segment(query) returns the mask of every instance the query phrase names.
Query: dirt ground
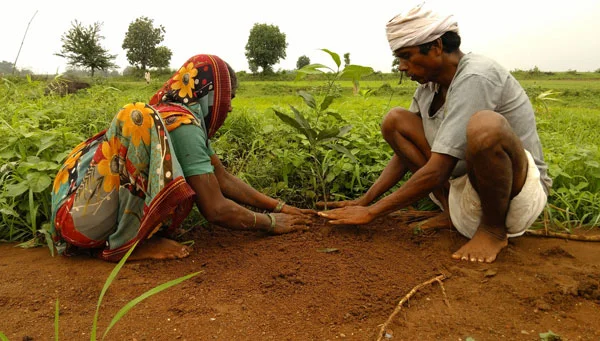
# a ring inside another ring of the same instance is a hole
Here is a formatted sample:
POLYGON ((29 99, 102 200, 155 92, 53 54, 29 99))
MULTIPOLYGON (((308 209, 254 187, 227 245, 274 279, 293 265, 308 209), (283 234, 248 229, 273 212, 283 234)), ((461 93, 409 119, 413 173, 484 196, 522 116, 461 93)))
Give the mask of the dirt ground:
MULTIPOLYGON (((101 336, 113 316, 123 305, 152 287, 192 272, 203 271, 198 276, 143 301, 120 320, 107 336, 107 340, 375 340, 380 329, 402 299, 414 287, 441 274, 448 276, 441 286, 436 282, 423 288, 410 298, 390 324, 386 340, 490 340, 540 340, 539 334, 551 331, 567 340, 600 340, 600 243, 526 236, 512 239, 494 264, 470 264, 453 260, 449 255, 467 241, 454 230, 438 230, 415 236, 400 216, 392 215, 362 227, 350 226, 333 228, 318 221, 309 231, 279 236, 266 236, 260 233, 232 231, 216 227, 198 229, 186 237, 196 242, 191 256, 182 260, 134 262, 125 265, 107 292, 100 310, 98 332, 101 336)), ((60 302, 60 340, 89 340, 93 316, 101 289, 114 264, 86 257, 51 257, 47 248, 23 249, 0 243, 0 330, 11 340, 54 340, 54 310, 56 299, 60 302)))

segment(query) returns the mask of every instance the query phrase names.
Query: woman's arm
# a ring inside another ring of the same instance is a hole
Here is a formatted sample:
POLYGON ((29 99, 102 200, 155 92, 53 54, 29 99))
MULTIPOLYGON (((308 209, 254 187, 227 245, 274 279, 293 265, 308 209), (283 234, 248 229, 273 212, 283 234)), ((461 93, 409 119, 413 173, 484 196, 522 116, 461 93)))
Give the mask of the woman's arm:
POLYGON ((196 175, 185 178, 188 183, 196 193, 196 204, 202 215, 210 222, 227 228, 240 230, 249 229, 261 230, 278 234, 290 232, 300 229, 306 229, 306 224, 310 222, 303 217, 284 214, 274 214, 270 216, 266 214, 258 213, 249 210, 226 198, 221 191, 219 181, 213 172, 208 174, 196 175))

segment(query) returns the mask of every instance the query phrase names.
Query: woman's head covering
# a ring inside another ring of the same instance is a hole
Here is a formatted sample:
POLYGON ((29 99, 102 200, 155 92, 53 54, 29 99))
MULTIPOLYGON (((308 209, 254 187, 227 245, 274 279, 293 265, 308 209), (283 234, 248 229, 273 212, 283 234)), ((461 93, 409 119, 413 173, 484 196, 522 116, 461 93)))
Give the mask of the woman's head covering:
POLYGON ((152 96, 149 104, 156 106, 162 104, 177 104, 186 106, 199 120, 205 120, 209 139, 221 126, 226 118, 231 106, 231 83, 229 71, 226 63, 217 56, 201 54, 191 57, 183 65, 163 86, 159 91, 152 96))
POLYGON ((397 15, 388 22, 386 26, 386 31, 391 50, 395 51, 403 47, 416 46, 436 40, 446 32, 450 31, 458 33, 458 26, 456 21, 452 15, 444 15, 435 12, 427 7, 424 2, 406 12, 403 12, 397 15))

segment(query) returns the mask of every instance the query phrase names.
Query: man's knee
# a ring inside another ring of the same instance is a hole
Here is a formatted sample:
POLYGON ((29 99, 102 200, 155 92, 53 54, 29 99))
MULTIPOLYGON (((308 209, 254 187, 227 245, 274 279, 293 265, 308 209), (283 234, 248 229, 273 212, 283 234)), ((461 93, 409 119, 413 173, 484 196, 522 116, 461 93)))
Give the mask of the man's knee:
POLYGON ((406 122, 413 120, 417 117, 414 113, 402 108, 393 108, 387 113, 382 122, 381 131, 383 136, 386 140, 395 133, 401 132, 402 128, 407 126, 406 122))
POLYGON ((512 130, 506 119, 501 115, 493 111, 485 110, 476 113, 470 118, 467 127, 467 144, 471 147, 475 146, 479 149, 488 149, 488 148, 501 145, 502 140, 508 138, 512 130))

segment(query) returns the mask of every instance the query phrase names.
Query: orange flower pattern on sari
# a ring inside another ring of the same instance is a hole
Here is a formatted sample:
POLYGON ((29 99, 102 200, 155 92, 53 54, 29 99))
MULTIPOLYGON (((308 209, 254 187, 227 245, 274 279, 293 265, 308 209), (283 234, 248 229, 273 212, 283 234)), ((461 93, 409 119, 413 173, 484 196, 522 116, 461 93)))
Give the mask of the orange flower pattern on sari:
POLYGON ((123 109, 118 114, 118 120, 123 121, 123 135, 127 137, 131 136, 131 140, 136 148, 140 143, 140 139, 146 145, 150 144, 150 131, 149 129, 153 127, 154 121, 150 115, 154 112, 152 108, 141 102, 126 104, 123 109))
POLYGON ((181 68, 178 72, 173 78, 174 82, 172 85, 172 89, 179 90, 179 97, 186 97, 191 98, 193 94, 192 95, 192 90, 195 86, 195 82, 194 77, 196 77, 199 71, 193 66, 195 65, 191 62, 185 66, 181 68))
POLYGON ((103 188, 105 192, 109 193, 120 185, 120 176, 119 172, 120 164, 120 160, 119 151, 121 147, 121 143, 117 138, 113 137, 108 141, 104 141, 100 147, 104 158, 99 162, 97 167, 98 171, 103 177, 103 188))
POLYGON ((53 192, 57 193, 61 185, 67 182, 69 178, 69 173, 71 169, 75 166, 81 154, 81 151, 77 151, 79 152, 69 154, 66 161, 61 169, 58 173, 54 181, 53 188, 53 192))

